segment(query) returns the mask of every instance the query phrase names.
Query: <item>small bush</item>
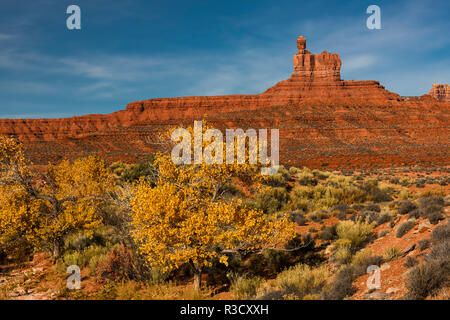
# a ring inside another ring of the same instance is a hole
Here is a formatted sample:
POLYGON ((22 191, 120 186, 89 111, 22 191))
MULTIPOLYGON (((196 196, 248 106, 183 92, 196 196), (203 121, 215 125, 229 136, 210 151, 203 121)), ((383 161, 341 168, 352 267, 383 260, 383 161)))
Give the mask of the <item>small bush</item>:
POLYGON ((329 277, 329 273, 325 265, 314 269, 305 264, 299 264, 289 269, 284 271, 277 276, 277 282, 280 289, 294 295, 299 299, 301 299, 305 296, 311 294, 316 294, 320 293, 327 280, 329 277))
POLYGON ((377 225, 380 225, 388 222, 391 221, 391 216, 387 213, 380 215, 377 219, 376 221, 377 225))
POLYGON ((297 225, 302 226, 306 225, 307 219, 302 212, 303 211, 298 210, 297 211, 291 212, 289 218, 291 221, 296 223, 297 225))
POLYGON ((288 195, 285 188, 279 187, 275 187, 277 188, 272 188, 256 195, 254 202, 256 208, 260 209, 266 213, 270 214, 281 210, 284 205, 287 201, 288 195))
POLYGON ((356 292, 356 288, 353 286, 353 282, 359 275, 354 266, 349 265, 342 268, 336 276, 333 281, 331 285, 328 289, 323 291, 322 298, 326 300, 341 300, 348 296, 352 295, 356 292))
POLYGON ((380 256, 374 256, 371 250, 365 249, 366 250, 361 250, 356 253, 353 257, 352 259, 352 263, 354 266, 358 266, 364 270, 364 273, 368 266, 373 265, 379 265, 383 262, 383 258, 380 256))
POLYGON ((408 218, 410 219, 415 218, 413 219, 417 219, 423 216, 425 216, 425 213, 423 209, 422 208, 419 208, 415 209, 410 212, 409 211, 408 218))
POLYGON ((106 247, 95 245, 91 245, 78 251, 72 250, 65 252, 62 257, 62 261, 65 266, 73 265, 77 265, 81 268, 89 267, 89 268, 92 273, 95 272, 96 267, 98 262, 105 257, 106 253, 108 252, 108 248, 106 247))
POLYGON ((101 283, 107 280, 117 281, 128 280, 133 280, 140 281, 150 279, 149 271, 131 249, 126 247, 122 243, 112 248, 110 252, 106 255, 104 259, 98 262, 97 267, 95 272, 96 274, 97 281, 101 283))
POLYGON ((408 200, 403 200, 405 201, 401 201, 398 206, 398 213, 402 215, 403 215, 407 214, 416 209, 417 209, 417 206, 415 204, 408 200))
POLYGON ((339 245, 333 256, 339 264, 345 264, 349 263, 352 258, 352 250, 350 245, 339 245))
POLYGON ((369 205, 365 206, 364 210, 376 212, 378 213, 381 212, 381 209, 379 205, 377 204, 367 204, 369 205))
POLYGON ((362 219, 370 223, 374 222, 378 220, 379 216, 378 212, 374 211, 369 211, 365 209, 364 208, 364 212, 363 210, 358 217, 360 219, 362 219))
POLYGON ((403 237, 407 232, 413 228, 415 224, 413 221, 409 220, 401 224, 398 228, 396 233, 396 237, 399 238, 403 237))
POLYGON ((401 253, 401 250, 398 248, 394 246, 394 247, 387 248, 384 252, 384 253, 383 257, 385 261, 391 261, 396 259, 400 257, 401 253))
POLYGON ((232 281, 230 290, 233 295, 238 299, 250 299, 255 297, 258 290, 262 283, 261 278, 257 277, 241 276, 232 281))
POLYGON ((444 218, 441 212, 433 212, 429 214, 428 215, 428 219, 430 223, 434 225, 438 223, 439 221, 444 219, 444 218))
POLYGON ((427 257, 426 258, 427 261, 433 260, 440 261, 449 261, 450 257, 450 240, 446 239, 448 240, 433 245, 427 257))
POLYGON ((324 240, 328 241, 333 240, 337 238, 336 227, 336 225, 332 225, 334 226, 325 227, 320 234, 319 237, 322 240, 324 240))
POLYGON ((404 266, 409 268, 413 267, 418 264, 418 261, 415 259, 411 257, 407 257, 406 262, 405 260, 404 266))
POLYGON ((430 247, 430 240, 428 239, 423 239, 418 242, 418 247, 420 251, 422 251, 430 247))
POLYGON ((340 211, 334 216, 339 220, 346 220, 347 214, 348 213, 340 211))
POLYGON ((381 231, 380 232, 378 236, 380 238, 385 236, 391 232, 388 230, 383 230, 381 231))
POLYGON ((423 197, 417 200, 420 203, 421 207, 425 207, 434 206, 442 207, 445 205, 445 201, 443 197, 439 196, 430 196, 426 197, 423 197))
POLYGON ((339 204, 332 207, 331 209, 332 213, 333 211, 337 211, 346 213, 350 208, 347 204, 343 203, 344 204, 339 204))
POLYGON ((423 299, 437 292, 440 288, 448 285, 448 279, 450 271, 449 265, 450 267, 449 261, 434 261, 427 263, 423 263, 413 268, 409 273, 405 285, 408 290, 407 298, 418 300, 423 299))
POLYGON ((280 290, 271 290, 267 291, 263 294, 256 299, 258 300, 284 300, 285 298, 286 293, 284 291, 280 290))
POLYGON ((374 228, 373 224, 371 224, 360 220, 355 222, 351 221, 343 221, 339 222, 336 228, 336 232, 340 240, 346 240, 350 241, 353 250, 357 249, 363 242, 367 240, 369 236, 372 232, 374 228))
POLYGON ((431 240, 433 244, 436 244, 447 240, 450 239, 450 222, 447 222, 447 224, 440 226, 436 227, 433 231, 431 235, 431 240))

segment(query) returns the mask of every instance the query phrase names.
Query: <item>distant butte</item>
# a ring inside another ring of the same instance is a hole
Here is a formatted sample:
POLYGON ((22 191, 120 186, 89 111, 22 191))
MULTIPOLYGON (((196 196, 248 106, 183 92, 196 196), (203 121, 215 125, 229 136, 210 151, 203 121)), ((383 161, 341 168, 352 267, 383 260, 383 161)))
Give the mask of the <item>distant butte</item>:
POLYGON ((431 90, 430 89, 430 94, 431 96, 439 101, 450 103, 450 85, 446 84, 433 84, 433 86, 431 90))
POLYGON ((45 164, 50 161, 96 153, 110 160, 136 161, 157 148, 153 138, 160 131, 172 126, 181 124, 188 125, 199 119, 205 118, 219 128, 280 128, 280 162, 287 165, 349 169, 356 168, 385 167, 418 164, 426 166, 448 166, 450 157, 450 115, 449 86, 445 84, 434 85, 429 94, 418 98, 405 98, 386 90, 378 81, 358 81, 340 80, 341 59, 338 54, 325 52, 313 54, 306 50, 306 39, 300 35, 297 40, 297 53, 293 56, 294 70, 290 78, 280 82, 262 93, 253 95, 199 96, 189 97, 152 99, 128 103, 126 109, 107 115, 94 115, 57 119, 0 119, 0 134, 14 135, 26 144, 28 152, 36 164, 45 164))

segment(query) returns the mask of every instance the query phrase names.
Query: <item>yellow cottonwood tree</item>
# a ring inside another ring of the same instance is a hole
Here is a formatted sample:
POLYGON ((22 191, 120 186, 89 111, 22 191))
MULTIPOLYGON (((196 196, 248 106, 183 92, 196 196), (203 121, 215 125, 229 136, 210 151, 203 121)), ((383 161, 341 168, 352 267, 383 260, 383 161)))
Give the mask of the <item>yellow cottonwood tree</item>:
POLYGON ((255 183, 260 179, 258 167, 246 164, 174 164, 169 154, 158 153, 155 162, 159 170, 159 176, 155 187, 143 178, 135 185, 133 197, 131 199, 133 235, 141 253, 145 255, 151 265, 161 267, 167 271, 188 263, 192 268, 194 275, 194 288, 199 289, 203 267, 211 266, 215 259, 227 265, 227 254, 239 250, 257 250, 265 248, 275 248, 295 236, 294 224, 283 216, 267 216, 261 211, 244 207, 239 199, 225 198, 225 186, 233 179, 238 178, 255 183))
POLYGON ((45 173, 39 174, 33 172, 31 164, 24 156, 23 146, 14 139, 1 136, 0 141, 0 244, 9 244, 15 239, 22 237, 34 246, 50 249, 54 258, 59 257, 64 238, 70 232, 81 230, 89 232, 99 226, 101 219, 97 214, 97 210, 102 201, 102 197, 113 187, 115 182, 106 165, 102 160, 94 156, 77 159, 71 162, 66 160, 56 165, 49 165, 45 173))

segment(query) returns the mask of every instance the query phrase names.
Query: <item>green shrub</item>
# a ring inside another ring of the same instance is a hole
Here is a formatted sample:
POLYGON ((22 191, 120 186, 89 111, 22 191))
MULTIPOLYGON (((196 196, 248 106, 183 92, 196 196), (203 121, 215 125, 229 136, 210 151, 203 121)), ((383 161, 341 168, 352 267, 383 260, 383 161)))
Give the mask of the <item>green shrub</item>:
POLYGON ((417 209, 417 206, 409 200, 403 200, 405 201, 401 201, 398 205, 398 209, 397 209, 399 214, 403 215, 407 214, 416 209, 417 209))
POLYGON ((369 236, 372 232, 374 228, 374 225, 370 223, 361 221, 360 219, 355 222, 351 221, 342 221, 337 224, 336 231, 339 239, 343 242, 348 241, 351 246, 353 252, 360 247, 363 243, 363 242, 367 240, 369 236))
POLYGON ((320 234, 319 237, 322 240, 324 240, 328 241, 333 240, 337 238, 336 227, 336 225, 332 225, 334 226, 325 227, 320 234))
POLYGON ((392 218, 390 214, 386 213, 379 215, 377 219, 376 220, 377 225, 381 225, 385 223, 390 222, 392 218))
POLYGON ((410 230, 415 226, 415 222, 411 220, 408 220, 400 225, 397 230, 396 235, 397 238, 401 238, 402 237, 410 230))
POLYGON ((280 166, 276 174, 272 175, 266 176, 265 181, 264 179, 265 184, 274 187, 285 187, 288 180, 290 179, 291 173, 282 166, 280 166))
POLYGON ((257 277, 241 276, 233 280, 231 286, 230 290, 233 295, 238 299, 250 299, 255 297, 260 286, 261 286, 262 282, 261 278, 257 277))
POLYGON ((369 260, 373 257, 373 253, 372 251, 368 249, 358 251, 353 257, 352 260, 352 264, 354 265, 358 265, 365 266, 369 260))
POLYGON ((400 249, 394 246, 392 247, 386 248, 384 252, 383 257, 385 260, 386 261, 391 261, 396 259, 400 257, 402 252, 400 249))
POLYGON ((353 286, 353 282, 360 274, 357 270, 357 268, 351 265, 347 265, 342 268, 338 273, 329 287, 325 289, 322 293, 322 298, 326 300, 341 300, 355 293, 357 289, 353 286))
POLYGON ((287 201, 288 199, 288 195, 285 188, 278 187, 276 188, 272 188, 256 195, 254 201, 255 207, 263 211, 268 214, 274 213, 281 210, 287 201))
POLYGON ((108 251, 107 247, 96 245, 91 245, 79 251, 72 250, 65 252, 62 257, 62 261, 65 267, 72 265, 76 265, 82 268, 89 267, 92 274, 95 271, 97 263, 105 256, 108 251))
POLYGON ((378 236, 380 238, 385 236, 391 232, 388 230, 383 230, 381 231, 380 232, 378 236))
POLYGON ((297 210, 290 213, 289 218, 290 220, 300 226, 304 226, 306 224, 307 220, 308 219, 304 216, 303 211, 299 210, 297 210))
POLYGON ((349 263, 352 258, 352 251, 350 243, 349 243, 345 245, 339 245, 333 255, 333 256, 339 264, 345 264, 349 263))
POLYGON ((121 162, 116 162, 112 163, 110 167, 111 171, 119 177, 121 181, 128 182, 138 181, 140 177, 145 177, 149 179, 154 182, 156 181, 156 174, 157 170, 154 165, 154 156, 152 155, 138 162, 137 164, 128 164, 121 162))
POLYGON ((330 275, 325 265, 317 268, 312 268, 307 265, 299 264, 284 271, 277 276, 277 282, 280 289, 288 293, 295 295, 296 298, 301 299, 305 296, 311 294, 318 294, 326 283, 330 275))
POLYGON ((310 185, 314 186, 317 185, 317 181, 315 178, 314 174, 307 168, 303 168, 303 170, 302 171, 295 174, 295 177, 300 185, 306 186, 310 185))

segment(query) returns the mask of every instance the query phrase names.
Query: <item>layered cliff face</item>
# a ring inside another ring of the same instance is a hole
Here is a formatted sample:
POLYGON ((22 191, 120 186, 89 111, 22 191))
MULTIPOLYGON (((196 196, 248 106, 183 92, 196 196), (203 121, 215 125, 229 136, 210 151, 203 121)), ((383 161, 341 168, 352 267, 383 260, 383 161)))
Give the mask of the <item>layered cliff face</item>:
POLYGON ((443 90, 439 87, 431 99, 414 99, 407 101, 398 95, 388 91, 376 81, 348 81, 340 79, 341 60, 338 54, 329 53, 313 54, 306 50, 306 39, 300 36, 297 40, 297 52, 294 56, 294 70, 290 78, 278 83, 261 94, 253 95, 206 96, 153 99, 129 103, 125 109, 108 115, 92 115, 60 119, 10 120, 0 120, 0 134, 15 135, 27 145, 29 153, 36 163, 45 163, 63 158, 97 153, 110 160, 134 161, 157 148, 154 138, 159 131, 178 124, 191 125, 194 120, 206 119, 219 128, 280 128, 280 161, 286 164, 316 167, 326 166, 333 168, 383 167, 402 164, 449 165, 450 125, 450 102, 441 99, 443 90))
POLYGON ((439 101, 450 103, 450 85, 446 84, 433 84, 431 91, 430 89, 430 94, 431 96, 439 101))

